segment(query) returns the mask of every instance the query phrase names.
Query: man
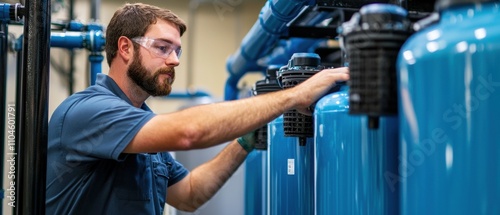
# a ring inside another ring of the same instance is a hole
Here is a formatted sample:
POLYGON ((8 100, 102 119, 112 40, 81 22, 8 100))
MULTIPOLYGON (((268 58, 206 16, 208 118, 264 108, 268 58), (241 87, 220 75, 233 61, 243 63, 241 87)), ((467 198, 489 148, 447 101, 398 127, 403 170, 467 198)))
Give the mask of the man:
POLYGON ((186 29, 185 23, 169 10, 143 4, 127 4, 115 12, 107 28, 105 48, 110 69, 109 75, 99 74, 95 85, 66 99, 54 112, 49 123, 49 133, 46 214, 162 214, 165 202, 181 210, 194 211, 213 196, 236 170, 253 147, 252 132, 292 108, 307 113, 308 107, 338 81, 348 80, 347 69, 324 70, 294 88, 251 98, 199 106, 168 114, 155 115, 144 102, 150 96, 169 95, 175 76, 175 67, 179 65, 181 50, 181 37, 186 29), (213 146, 233 140, 213 160, 201 165, 190 172, 172 158, 167 151, 198 149, 213 146))

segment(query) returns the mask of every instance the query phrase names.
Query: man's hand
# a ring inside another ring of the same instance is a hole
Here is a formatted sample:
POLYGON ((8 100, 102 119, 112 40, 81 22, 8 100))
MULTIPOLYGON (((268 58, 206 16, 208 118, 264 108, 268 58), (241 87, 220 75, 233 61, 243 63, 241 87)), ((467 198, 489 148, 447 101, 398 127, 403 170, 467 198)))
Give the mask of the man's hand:
POLYGON ((299 113, 310 116, 314 110, 311 109, 311 105, 316 102, 323 96, 332 88, 334 87, 336 82, 344 82, 349 80, 349 71, 347 67, 341 67, 339 68, 322 70, 303 82, 291 89, 295 91, 296 98, 294 99, 298 102, 295 108, 299 113))

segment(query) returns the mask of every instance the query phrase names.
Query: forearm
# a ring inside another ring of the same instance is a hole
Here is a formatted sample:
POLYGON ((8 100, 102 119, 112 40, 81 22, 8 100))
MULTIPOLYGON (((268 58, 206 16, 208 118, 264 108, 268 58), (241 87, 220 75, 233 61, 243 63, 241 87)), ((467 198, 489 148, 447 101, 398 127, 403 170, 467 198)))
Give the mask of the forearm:
POLYGON ((292 108, 293 98, 288 99, 283 99, 270 96, 265 98, 240 99, 236 101, 205 105, 204 107, 196 107, 186 112, 186 117, 195 114, 191 117, 194 123, 190 124, 192 130, 195 131, 192 140, 193 144, 193 148, 203 148, 229 141, 246 134, 262 126, 271 121, 287 110, 292 108))
POLYGON ((277 94, 265 95, 228 102, 223 102, 198 106, 186 109, 175 113, 156 116, 147 123, 136 136, 134 145, 141 147, 140 149, 128 148, 126 152, 152 152, 161 151, 184 150, 209 147, 215 145, 232 140, 261 127, 281 114, 288 109, 292 108, 294 104, 294 98, 291 93, 281 93, 277 94))
POLYGON ((204 148, 229 141, 261 127, 287 110, 296 109, 302 112, 309 112, 308 107, 316 101, 334 85, 335 81, 346 81, 348 76, 346 67, 341 69, 324 70, 298 85, 288 89, 240 100, 198 106, 173 113, 156 116, 144 125, 124 151, 126 153, 153 152, 204 148))
POLYGON ((191 183, 191 200, 193 208, 198 208, 215 195, 217 191, 221 188, 245 160, 247 153, 236 141, 233 141, 212 160, 198 167, 191 172, 190 185, 191 183))

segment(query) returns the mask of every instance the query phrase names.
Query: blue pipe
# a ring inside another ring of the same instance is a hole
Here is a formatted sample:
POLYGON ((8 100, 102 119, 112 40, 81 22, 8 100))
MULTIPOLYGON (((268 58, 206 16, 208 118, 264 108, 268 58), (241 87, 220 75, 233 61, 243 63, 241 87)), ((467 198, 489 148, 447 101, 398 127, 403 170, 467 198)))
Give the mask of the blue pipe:
MULTIPOLYGON (((91 52, 89 56, 90 65, 90 83, 93 85, 95 82, 97 74, 102 72, 102 68, 101 65, 104 58, 101 51, 104 51, 105 39, 104 34, 100 27, 96 25, 89 25, 88 28, 91 29, 96 29, 88 32, 73 32, 55 33, 51 33, 50 40, 50 46, 53 47, 66 48, 70 49, 75 48, 85 48, 91 52)), ((20 51, 22 46, 22 39, 19 39, 16 45, 16 51, 20 51)))
POLYGON ((304 7, 313 3, 309 0, 268 0, 261 10, 258 19, 243 40, 241 45, 235 54, 229 57, 226 66, 229 73, 225 88, 225 100, 232 100, 237 99, 238 95, 237 84, 240 78, 248 71, 260 71, 264 72, 267 66, 258 63, 259 59, 269 54, 275 46, 279 39, 279 37, 283 35, 287 29, 287 24, 299 14, 304 7))
POLYGON ((94 30, 90 30, 89 34, 87 34, 87 40, 90 41, 87 45, 87 49, 91 51, 91 53, 89 56, 89 60, 91 65, 90 70, 90 81, 91 85, 94 85, 97 77, 97 73, 101 73, 102 67, 102 62, 104 58, 103 54, 102 56, 102 51, 104 50, 105 40, 104 34, 102 30, 98 28, 102 26, 94 25, 89 25, 88 27, 94 30))
POLYGON ((86 33, 78 32, 62 32, 58 33, 51 33, 50 42, 50 46, 52 47, 67 48, 71 49, 72 48, 84 48, 85 34, 86 33))
POLYGON ((85 27, 83 23, 82 22, 71 20, 73 21, 70 21, 67 25, 67 30, 72 31, 81 31, 85 29, 85 27))
MULTIPOLYGON (((89 32, 75 32, 55 33, 51 33, 50 40, 50 47, 67 48, 69 49, 74 48, 85 48, 92 52, 100 52, 104 51, 105 39, 103 31, 91 31, 89 32)), ((15 51, 21 51, 22 47, 23 37, 22 34, 17 40, 15 46, 15 51)))
POLYGON ((0 4, 0 20, 3 21, 9 21, 10 19, 10 4, 2 4, 4 3, 0 4))
POLYGON ((24 6, 23 7, 20 3, 12 4, 4 3, 0 3, 0 21, 4 22, 13 21, 20 21, 20 20, 24 15, 25 11, 24 6))
POLYGON ((52 33, 50 38, 51 42, 50 43, 51 47, 68 48, 85 48, 92 52, 100 52, 104 51, 105 39, 103 31, 99 30, 92 30, 87 32, 70 32, 52 33))
POLYGON ((92 52, 89 56, 90 66, 90 81, 91 85, 94 85, 96 80, 97 74, 100 73, 101 73, 101 65, 104 58, 105 57, 101 54, 97 52, 93 53, 92 52))
POLYGON ((105 40, 104 34, 100 26, 96 25, 88 25, 87 28, 92 29, 88 32, 75 32, 53 33, 51 35, 51 47, 72 48, 86 48, 91 52, 89 56, 90 66, 90 83, 91 85, 95 84, 96 77, 98 73, 101 73, 102 69, 101 65, 104 58, 102 51, 104 50, 105 40))

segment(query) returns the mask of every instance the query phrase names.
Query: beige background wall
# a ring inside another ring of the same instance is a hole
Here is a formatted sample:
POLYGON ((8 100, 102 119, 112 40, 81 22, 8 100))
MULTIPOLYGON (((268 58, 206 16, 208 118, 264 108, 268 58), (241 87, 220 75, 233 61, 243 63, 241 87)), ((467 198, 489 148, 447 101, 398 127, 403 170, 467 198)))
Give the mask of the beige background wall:
MULTIPOLYGON (((256 20, 265 0, 220 0, 178 1, 145 0, 141 2, 168 8, 173 11, 188 23, 188 30, 182 39, 183 53, 180 66, 176 70, 176 80, 174 86, 174 92, 185 92, 187 88, 205 90, 213 96, 211 101, 223 101, 224 87, 228 74, 226 70, 226 59, 232 54, 236 52, 242 40, 256 20)), ((241 167, 220 193, 215 196, 213 201, 224 201, 224 195, 231 195, 241 197, 241 199, 233 199, 239 203, 226 202, 226 208, 221 208, 231 214, 238 214, 242 211, 243 171, 241 167)), ((49 117, 62 100, 69 96, 67 79, 51 66, 49 97, 49 117)), ((88 86, 88 51, 81 49, 76 50, 74 92, 82 90, 88 86)), ((190 105, 197 102, 183 99, 150 98, 147 102, 156 113, 164 113, 177 110, 182 106, 190 105)), ((116 9, 126 2, 117 0, 102 0, 100 8, 100 20, 95 20, 105 27, 116 9)), ((8 68, 7 103, 15 103, 15 54, 11 52, 9 56, 8 68)), ((75 0, 75 7, 74 12, 77 20, 86 23, 93 22, 90 20, 91 2, 86 0, 75 0)), ((69 62, 68 49, 51 48, 51 61, 67 71, 69 62)), ((57 7, 59 11, 52 13, 52 21, 68 20, 68 1, 64 0, 62 5, 58 4, 62 1, 53 1, 52 5, 57 7)), ((207 159, 216 154, 223 145, 203 152, 197 151, 192 154, 177 153, 185 158, 197 156, 207 159)), ((255 74, 249 74, 243 78, 241 82, 246 82, 246 86, 250 86, 262 76, 255 74)), ((9 32, 18 37, 22 34, 23 26, 13 26, 9 28, 9 32)), ((6 205, 8 201, 4 198, 3 214, 12 214, 11 207, 6 205)), ((102 65, 102 73, 107 73, 108 67, 105 59, 102 65)), ((194 214, 209 214, 207 207, 194 214)), ((196 160, 189 163, 189 165, 195 165, 203 160, 196 160)), ((10 180, 4 178, 4 188, 10 180)), ((10 168, 4 162, 4 169, 10 168)), ((9 3, 16 3, 11 0, 9 3)))
MULTIPOLYGON (((236 52, 243 38, 257 19, 260 10, 264 4, 265 0, 219 0, 191 1, 162 1, 146 0, 141 2, 169 8, 187 22, 188 30, 182 38, 183 53, 180 66, 176 68, 176 79, 174 85, 174 91, 185 92, 188 87, 208 91, 216 100, 222 100, 224 95, 224 87, 228 74, 226 70, 226 60, 228 56, 236 52)), ((67 85, 65 80, 59 75, 51 73, 50 104, 50 113, 66 97, 67 85)), ((78 59, 75 74, 75 92, 84 89, 87 85, 86 80, 88 68, 88 52, 84 50, 77 50, 78 59)), ((100 10, 100 18, 97 22, 105 27, 111 18, 116 8, 122 5, 126 1, 110 0, 102 0, 100 10)), ((90 22, 90 1, 76 0, 75 11, 76 19, 86 23, 90 22)), ((148 102, 156 112, 167 112, 175 110, 186 101, 169 101, 169 104, 163 104, 162 99, 152 99, 148 102)), ((67 50, 51 49, 52 56, 59 56, 55 60, 62 62, 67 61, 67 50)), ((254 73, 245 78, 250 86, 257 78, 254 73)), ((104 59, 102 70, 107 73, 108 67, 104 59)), ((68 16, 62 10, 55 15, 68 16)))

